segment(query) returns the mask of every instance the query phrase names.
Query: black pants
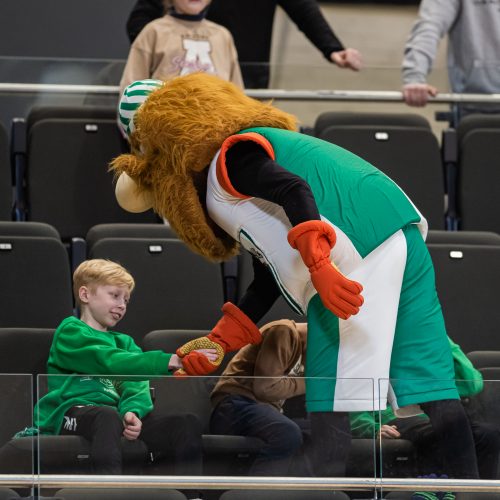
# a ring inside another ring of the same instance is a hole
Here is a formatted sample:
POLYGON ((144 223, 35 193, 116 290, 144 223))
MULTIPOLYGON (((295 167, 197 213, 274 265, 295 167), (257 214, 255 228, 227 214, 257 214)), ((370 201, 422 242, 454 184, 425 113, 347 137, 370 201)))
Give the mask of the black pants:
POLYGON ((464 446, 463 442, 468 443, 471 433, 480 479, 496 479, 500 450, 500 430, 495 426, 475 420, 468 422, 469 429, 463 430, 464 419, 460 416, 458 429, 449 424, 448 418, 455 416, 455 412, 459 410, 460 404, 457 400, 450 409, 448 400, 441 402, 435 402, 438 422, 433 422, 416 417, 397 419, 389 423, 397 426, 402 438, 412 441, 416 449, 418 474, 427 474, 431 473, 444 474, 460 479, 465 478, 470 474, 477 477, 474 472, 474 461, 469 458, 470 444, 464 446))
MULTIPOLYGON (((197 417, 191 414, 173 415, 165 415, 157 414, 153 411, 142 420, 142 429, 139 437, 146 445, 149 451, 153 455, 155 463, 160 465, 156 472, 163 475, 169 472, 160 470, 162 462, 175 475, 202 475, 202 458, 201 425, 197 417)), ((61 431, 61 435, 78 435, 90 440, 92 466, 94 474, 122 474, 122 461, 121 440, 124 428, 121 417, 115 408, 104 406, 71 407, 66 413, 61 431)))

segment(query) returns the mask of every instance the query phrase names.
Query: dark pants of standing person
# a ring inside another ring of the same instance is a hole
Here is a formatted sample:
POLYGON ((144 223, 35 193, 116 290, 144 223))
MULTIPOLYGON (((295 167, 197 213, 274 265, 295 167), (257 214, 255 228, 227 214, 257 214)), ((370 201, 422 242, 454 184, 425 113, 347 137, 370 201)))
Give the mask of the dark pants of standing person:
POLYGON ((260 403, 241 395, 228 395, 219 402, 212 413, 210 423, 210 431, 215 434, 239 435, 260 438, 264 443, 251 466, 249 476, 286 476, 294 455, 300 448, 302 444, 302 432, 299 426, 289 418, 280 413, 274 406, 264 403, 260 403))
MULTIPOLYGON (((142 419, 142 429, 138 439, 143 441, 154 458, 155 462, 171 464, 175 475, 202 475, 202 446, 201 437, 202 433, 201 424, 196 416, 190 414, 168 415, 156 414, 154 411, 142 419)), ((66 413, 60 435, 79 435, 90 441, 90 445, 93 473, 114 475, 122 473, 122 461, 121 440, 124 428, 121 417, 116 409, 108 406, 76 406, 69 409, 66 413)))
MULTIPOLYGON (((434 473, 451 475, 450 469, 458 467, 455 462, 459 462, 459 467, 468 469, 471 465, 464 453, 461 443, 461 437, 446 436, 444 440, 438 437, 438 432, 429 421, 418 417, 396 419, 389 424, 395 424, 401 434, 401 438, 411 441, 416 448, 417 460, 417 474, 427 474, 434 473), (451 449, 446 453, 440 450, 440 446, 451 449), (459 447, 448 441, 455 439, 459 447), (449 461, 452 456, 451 467, 449 461), (453 457, 453 453, 459 456, 453 457)), ((480 479, 497 479, 500 450, 500 429, 488 423, 473 421, 469 423, 471 429, 480 479)), ((455 478, 460 479, 464 473, 459 470, 453 473, 455 478)))

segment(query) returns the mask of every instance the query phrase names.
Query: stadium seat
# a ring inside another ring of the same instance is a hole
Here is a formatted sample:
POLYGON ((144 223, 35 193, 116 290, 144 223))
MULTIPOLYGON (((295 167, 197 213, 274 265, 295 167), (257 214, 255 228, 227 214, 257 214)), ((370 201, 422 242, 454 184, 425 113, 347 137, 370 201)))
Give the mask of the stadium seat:
POLYGON ((154 488, 125 488, 64 488, 57 491, 57 496, 64 500, 154 500, 186 500, 186 496, 177 490, 173 490, 154 488))
POLYGON ((20 236, 43 237, 49 237, 57 239, 55 240, 60 240, 60 236, 57 230, 52 226, 46 223, 32 222, 0 221, 0 236, 20 236))
POLYGON ((429 230, 426 241, 427 244, 461 244, 484 245, 500 245, 500 234, 488 231, 456 231, 434 230, 429 230))
POLYGON ((0 327, 31 327, 54 328, 66 317, 73 313, 73 304, 69 261, 66 250, 61 241, 52 236, 4 236, 0 234, 0 274, 2 278, 0 288, 0 302, 1 306, 0 327))
POLYGON ((12 220, 12 181, 11 168, 9 162, 9 155, 7 134, 2 124, 0 122, 0 220, 12 220))
MULTIPOLYGON (((162 412, 169 413, 185 412, 195 414, 200 420, 203 430, 204 474, 235 475, 246 474, 246 470, 252 458, 262 445, 261 439, 239 436, 214 435, 209 433, 209 422, 212 409, 210 401, 210 394, 218 379, 221 372, 231 357, 230 355, 225 357, 223 366, 211 376, 203 377, 188 377, 184 378, 170 377, 157 378, 150 381, 155 395, 155 408, 162 412)), ((144 339, 144 351, 157 350, 173 353, 177 348, 190 340, 208 334, 206 330, 162 330, 148 333, 144 339)))
POLYGON ((498 160, 500 156, 500 115, 470 115, 462 119, 457 128, 458 156, 458 173, 457 208, 460 219, 460 228, 466 230, 475 230, 500 232, 500 212, 496 207, 500 183, 500 168, 498 160))
POLYGON ((500 246, 490 245, 477 245, 455 244, 429 244, 428 246, 434 265, 436 276, 436 286, 443 310, 446 325, 449 336, 466 352, 477 350, 500 350, 500 309, 498 305, 497 285, 500 279, 500 246))
POLYGON ((315 132, 317 137, 342 147, 358 155, 375 166, 394 180, 407 194, 426 218, 431 229, 445 229, 444 184, 443 169, 439 144, 427 121, 419 115, 403 114, 355 113, 336 113, 330 112, 319 116, 316 123, 315 132))
POLYGON ((19 494, 10 488, 0 487, 0 500, 15 500, 16 498, 20 498, 19 494))
POLYGON ((467 356, 472 363, 476 369, 489 368, 500 368, 500 350, 498 351, 474 351, 467 353, 467 356))
POLYGON ((118 222, 153 222, 157 220, 152 211, 142 214, 130 214, 119 207, 115 199, 112 173, 108 172, 108 165, 111 159, 126 151, 127 147, 118 130, 116 123, 116 111, 114 107, 99 107, 85 106, 77 107, 47 106, 32 109, 26 121, 18 120, 14 122, 13 137, 16 144, 21 142, 15 138, 26 135, 25 150, 21 147, 14 151, 16 193, 15 206, 19 219, 46 222, 56 227, 64 241, 77 237, 84 237, 90 227, 99 223, 118 222))
POLYGON ((230 490, 225 492, 220 496, 219 500, 349 500, 349 497, 346 493, 339 491, 299 490, 268 490, 230 490))
POLYGON ((118 325, 119 330, 131 335, 140 345, 145 334, 150 331, 160 329, 208 329, 212 328, 221 315, 221 308, 223 304, 223 291, 221 270, 219 265, 207 261, 190 250, 179 239, 143 238, 105 238, 96 242, 89 251, 89 258, 106 258, 120 263, 128 269, 135 278, 136 284, 126 316, 118 325))

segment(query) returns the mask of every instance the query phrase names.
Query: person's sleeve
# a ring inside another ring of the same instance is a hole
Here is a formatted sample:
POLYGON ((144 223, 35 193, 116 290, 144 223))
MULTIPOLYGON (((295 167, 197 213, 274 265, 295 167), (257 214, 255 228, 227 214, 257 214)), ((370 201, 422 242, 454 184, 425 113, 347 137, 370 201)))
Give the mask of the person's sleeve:
POLYGON ((263 338, 255 363, 254 372, 253 391, 255 395, 260 401, 273 402, 290 398, 305 393, 305 383, 303 377, 289 377, 288 374, 294 361, 303 350, 299 335, 291 321, 274 325, 268 329, 263 338))
POLYGON ((120 96, 127 86, 136 81, 139 80, 151 78, 152 74, 152 64, 154 37, 155 35, 152 31, 144 30, 133 44, 130 50, 121 80, 120 81, 120 96))
POLYGON ((253 141, 240 141, 233 145, 226 153, 226 167, 229 180, 238 193, 267 200, 281 206, 284 210, 292 226, 310 220, 320 220, 320 215, 311 188, 305 180, 285 169, 269 157, 262 147, 253 141))
POLYGON ((90 329, 81 328, 73 324, 68 324, 59 331, 51 351, 50 361, 62 371, 93 375, 166 375, 170 374, 168 367, 171 355, 160 351, 153 351, 143 352, 130 340, 130 344, 125 348, 119 348, 92 334, 90 329))
POLYGON ((458 392, 461 397, 468 397, 479 393, 483 390, 484 384, 482 374, 473 365, 461 349, 459 345, 455 343, 448 337, 452 353, 453 358, 456 382, 458 392))
POLYGON ((269 269, 254 257, 252 257, 253 270, 254 274, 253 279, 238 303, 238 306, 255 324, 268 312, 280 295, 280 291, 269 269))
POLYGON ((128 18, 126 25, 127 34, 131 43, 134 41, 146 24, 157 18, 162 17, 164 13, 164 9, 162 0, 138 0, 134 6, 128 18))
POLYGON ((344 50, 344 46, 334 33, 324 16, 316 0, 279 0, 278 3, 297 26, 305 35, 323 54, 326 59, 331 62, 330 57, 331 53, 344 50))
POLYGON ((423 0, 420 6, 418 17, 413 26, 405 46, 402 67, 402 76, 404 84, 415 83, 426 83, 427 77, 432 68, 440 41, 447 33, 455 21, 460 9, 460 0, 423 0))
POLYGON ((231 62, 231 68, 230 81, 234 84, 238 86, 239 88, 244 89, 244 84, 238 58, 237 49, 236 49, 232 35, 228 31, 229 41, 229 48, 230 56, 229 58, 231 62))
POLYGON ((352 412, 349 415, 351 426, 351 431, 354 438, 372 438, 378 435, 381 427, 380 418, 382 418, 382 425, 388 424, 392 420, 395 418, 391 409, 387 408, 381 412, 376 411, 352 412))
POLYGON ((153 408, 153 404, 151 398, 149 382, 147 381, 121 381, 115 383, 117 390, 120 395, 120 399, 118 407, 119 414, 122 418, 128 411, 135 413, 142 420, 153 408))

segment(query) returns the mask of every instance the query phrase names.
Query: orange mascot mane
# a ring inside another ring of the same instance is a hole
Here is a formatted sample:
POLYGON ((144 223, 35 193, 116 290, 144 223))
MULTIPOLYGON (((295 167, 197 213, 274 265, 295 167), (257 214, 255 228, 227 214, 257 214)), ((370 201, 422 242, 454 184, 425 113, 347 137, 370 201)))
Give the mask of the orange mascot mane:
POLYGON ((205 204, 206 169, 226 138, 246 128, 262 126, 293 130, 297 129, 295 117, 272 106, 248 97, 235 85, 204 73, 195 73, 170 80, 153 92, 139 109, 135 117, 135 130, 130 137, 132 153, 120 156, 112 161, 111 168, 118 174, 125 172, 136 182, 139 190, 152 192, 153 209, 168 221, 181 239, 194 251, 213 261, 226 260, 238 252, 237 243, 213 223, 207 215, 205 204))

